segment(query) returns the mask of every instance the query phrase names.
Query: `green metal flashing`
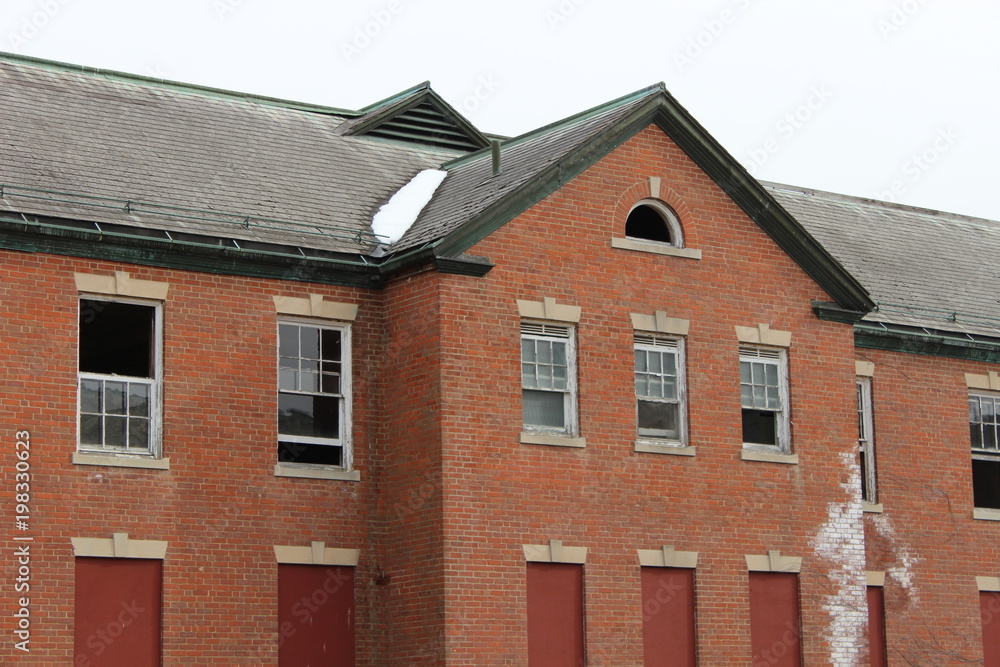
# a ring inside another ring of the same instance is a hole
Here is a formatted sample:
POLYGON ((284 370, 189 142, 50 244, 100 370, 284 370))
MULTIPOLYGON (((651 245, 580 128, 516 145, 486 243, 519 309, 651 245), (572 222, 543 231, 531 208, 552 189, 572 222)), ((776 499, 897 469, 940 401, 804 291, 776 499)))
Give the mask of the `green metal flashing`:
POLYGON ((861 320, 867 313, 864 311, 858 311, 845 309, 834 303, 824 302, 813 300, 812 305, 814 311, 820 320, 830 321, 849 324, 854 324, 861 320))
MULTIPOLYGON (((874 308, 874 303, 863 286, 842 266, 719 144, 659 85, 624 98, 619 104, 634 101, 646 94, 650 99, 591 141, 585 142, 553 165, 435 244, 438 255, 453 256, 459 255, 589 167, 651 123, 656 124, 672 139, 790 256, 845 310, 868 312, 874 308)), ((467 156, 445 164, 444 168, 451 169, 475 156, 467 156)), ((604 104, 575 118, 585 117, 607 110, 609 106, 604 104)), ((482 159, 484 150, 474 155, 482 159)), ((523 140, 518 137, 505 145, 523 140)))
POLYGON ((904 327, 859 323, 854 326, 855 347, 961 359, 990 363, 1000 363, 1000 340, 983 337, 974 338, 949 332, 920 330, 904 327))
POLYGON ((40 223, 14 222, 0 219, 0 248, 25 252, 38 252, 226 275, 235 275, 369 288, 381 288, 382 280, 378 266, 361 261, 326 257, 308 257, 292 252, 274 252, 242 249, 189 242, 182 242, 124 234, 90 231, 40 223))
POLYGON ((445 274, 462 275, 476 277, 482 277, 496 266, 486 258, 473 256, 464 256, 451 258, 434 256, 434 264, 439 272, 445 274))
POLYGON ((0 51, 0 60, 50 69, 105 78, 109 80, 155 86, 176 92, 231 100, 242 101, 274 107, 333 116, 354 117, 361 115, 360 112, 315 104, 288 100, 169 80, 112 70, 108 70, 0 51))

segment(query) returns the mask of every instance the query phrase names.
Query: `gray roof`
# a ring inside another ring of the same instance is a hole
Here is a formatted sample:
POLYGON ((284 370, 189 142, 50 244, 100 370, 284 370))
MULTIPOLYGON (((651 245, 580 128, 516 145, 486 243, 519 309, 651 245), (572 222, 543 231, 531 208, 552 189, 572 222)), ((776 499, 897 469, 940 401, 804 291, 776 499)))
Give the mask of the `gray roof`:
POLYGON ((865 317, 865 321, 992 336, 1000 334, 1000 222, 770 183, 764 184, 779 203, 800 221, 813 236, 866 287, 878 305, 877 310, 865 317))
POLYGON ((356 113, 164 83, 4 55, 0 57, 0 185, 4 185, 0 211, 109 223, 358 254, 373 249, 370 224, 373 213, 420 170, 436 167, 462 153, 376 139, 342 136, 341 125, 356 113))
POLYGON ((583 146, 662 91, 662 87, 654 86, 521 136, 504 141, 501 145, 501 173, 494 177, 491 150, 487 149, 457 159, 445 165, 448 175, 430 202, 407 233, 392 247, 394 251, 408 249, 444 237, 534 179, 542 172, 561 160, 574 149, 583 146))

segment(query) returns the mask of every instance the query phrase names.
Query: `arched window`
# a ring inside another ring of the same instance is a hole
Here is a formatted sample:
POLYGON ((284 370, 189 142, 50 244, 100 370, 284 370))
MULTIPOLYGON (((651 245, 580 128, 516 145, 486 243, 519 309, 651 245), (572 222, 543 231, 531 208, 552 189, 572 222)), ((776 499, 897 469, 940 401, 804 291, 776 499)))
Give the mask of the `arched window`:
POLYGON ((670 208, 655 200, 642 200, 634 205, 626 218, 625 233, 626 237, 636 239, 658 242, 677 247, 683 247, 683 239, 680 225, 676 215, 670 208))

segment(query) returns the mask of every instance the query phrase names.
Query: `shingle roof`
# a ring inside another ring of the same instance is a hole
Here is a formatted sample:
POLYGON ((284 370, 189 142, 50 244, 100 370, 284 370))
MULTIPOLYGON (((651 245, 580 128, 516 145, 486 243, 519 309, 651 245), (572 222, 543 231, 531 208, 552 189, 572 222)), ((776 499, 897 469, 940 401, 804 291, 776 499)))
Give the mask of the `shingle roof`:
POLYGON ((869 291, 878 304, 878 309, 865 317, 866 321, 993 336, 1000 334, 1000 222, 770 183, 764 183, 774 198, 800 221, 869 291))
POLYGON ((5 121, 0 127, 0 185, 4 185, 0 211, 145 227, 358 254, 371 251, 370 221, 377 208, 422 169, 436 167, 462 153, 387 141, 343 136, 340 127, 355 112, 298 105, 219 91, 185 90, 180 86, 5 55, 0 56, 0 107, 5 121))
POLYGON ((662 92, 662 86, 653 86, 567 119, 501 143, 501 174, 493 176, 492 150, 486 149, 458 159, 445 165, 448 175, 431 202, 423 211, 409 231, 392 247, 394 251, 405 250, 440 238, 455 230, 533 179, 563 158, 573 149, 585 144, 662 92))

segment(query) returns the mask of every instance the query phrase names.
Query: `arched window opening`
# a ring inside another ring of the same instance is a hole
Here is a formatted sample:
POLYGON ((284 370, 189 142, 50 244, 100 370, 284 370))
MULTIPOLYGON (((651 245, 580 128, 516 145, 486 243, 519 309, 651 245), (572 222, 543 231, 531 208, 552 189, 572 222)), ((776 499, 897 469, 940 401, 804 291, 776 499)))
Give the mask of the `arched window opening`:
POLYGON ((630 212, 626 220, 625 231, 626 237, 657 242, 679 247, 683 246, 680 226, 673 212, 661 204, 646 201, 637 203, 630 212))

